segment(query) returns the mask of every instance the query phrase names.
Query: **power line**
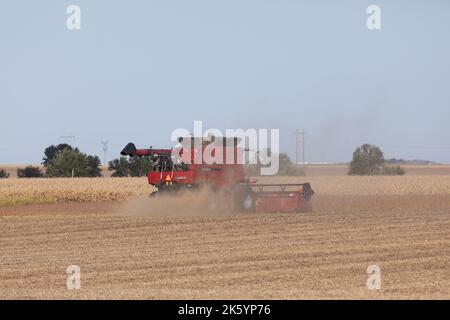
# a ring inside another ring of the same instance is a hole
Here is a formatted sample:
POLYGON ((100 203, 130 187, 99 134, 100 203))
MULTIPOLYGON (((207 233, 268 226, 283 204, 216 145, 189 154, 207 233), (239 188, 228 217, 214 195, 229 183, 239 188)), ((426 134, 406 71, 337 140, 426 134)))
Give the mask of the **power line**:
POLYGON ((63 143, 64 143, 68 144, 72 146, 73 144, 71 143, 75 140, 75 136, 73 135, 64 135, 64 134, 59 137, 60 138, 60 142, 63 143))
POLYGON ((305 142, 305 135, 307 133, 303 130, 301 130, 297 129, 294 134, 296 135, 296 163, 298 166, 299 162, 299 138, 301 135, 302 149, 302 164, 305 165, 306 161, 305 142))
POLYGON ((106 164, 107 162, 107 157, 108 147, 109 141, 107 140, 105 141, 101 141, 103 153, 103 163, 106 164))

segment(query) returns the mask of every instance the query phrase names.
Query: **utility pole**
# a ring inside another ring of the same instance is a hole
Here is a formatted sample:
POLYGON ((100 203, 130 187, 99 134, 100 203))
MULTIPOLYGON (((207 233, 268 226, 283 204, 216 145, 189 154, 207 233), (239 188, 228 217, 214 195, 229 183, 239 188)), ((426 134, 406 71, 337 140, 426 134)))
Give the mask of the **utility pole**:
POLYGON ((307 165, 306 164, 306 160, 305 143, 305 135, 306 133, 303 129, 301 133, 302 137, 302 151, 303 155, 302 153, 303 166, 307 165))
POLYGON ((295 132, 296 138, 296 163, 298 166, 299 162, 299 138, 301 135, 302 147, 302 165, 304 166, 306 162, 305 149, 305 136, 306 132, 304 130, 300 130, 298 128, 295 132))
POLYGON ((102 147, 103 153, 103 163, 106 164, 107 162, 107 154, 109 141, 107 140, 105 141, 101 141, 101 144, 104 146, 102 147))
POLYGON ((65 143, 70 145, 73 146, 72 143, 75 138, 75 136, 73 135, 64 135, 64 134, 60 136, 60 141, 61 143, 65 143))

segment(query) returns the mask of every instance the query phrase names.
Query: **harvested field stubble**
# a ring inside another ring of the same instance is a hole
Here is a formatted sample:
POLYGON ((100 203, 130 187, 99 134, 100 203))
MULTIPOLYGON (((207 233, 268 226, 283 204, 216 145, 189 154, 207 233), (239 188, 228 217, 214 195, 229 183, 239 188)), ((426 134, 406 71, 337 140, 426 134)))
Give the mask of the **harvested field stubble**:
POLYGON ((73 216, 67 215, 31 216, 7 216, 1 218, 0 230, 2 247, 0 254, 0 298, 83 298, 226 299, 246 299, 363 298, 450 298, 450 258, 449 254, 450 230, 450 216, 448 210, 410 210, 366 213, 344 212, 316 213, 312 215, 284 214, 258 214, 208 217, 139 217, 100 215, 73 216), (82 275, 81 290, 66 290, 66 267, 73 264, 80 266, 82 275), (366 268, 373 264, 379 265, 382 273, 382 286, 380 290, 368 290, 366 268))
MULTIPOLYGON (((173 201, 168 207, 169 213, 152 214, 152 205, 142 206, 140 202, 115 207, 117 202, 81 202, 91 199, 105 201, 141 197, 152 191, 144 179, 96 179, 18 180, 0 181, 0 200, 10 196, 40 198, 62 203, 0 208, 0 298, 61 298, 212 299, 289 299, 354 298, 387 299, 393 298, 450 299, 450 176, 356 177, 315 177, 300 178, 311 183, 316 193, 314 197, 315 213, 299 214, 206 214, 195 216, 184 210, 185 200, 173 201), (66 290, 66 267, 74 264, 80 266, 82 275, 81 290, 66 290), (368 266, 374 264, 381 268, 381 290, 369 290, 366 285, 368 266)), ((276 178, 278 182, 299 182, 298 178, 276 178)), ((167 208, 163 203, 158 203, 160 210, 167 208)))

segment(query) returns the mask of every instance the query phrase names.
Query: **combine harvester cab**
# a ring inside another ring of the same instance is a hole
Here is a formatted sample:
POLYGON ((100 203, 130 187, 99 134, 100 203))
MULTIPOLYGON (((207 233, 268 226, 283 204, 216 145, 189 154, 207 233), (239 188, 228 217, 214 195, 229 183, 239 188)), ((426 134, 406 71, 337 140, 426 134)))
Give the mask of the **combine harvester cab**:
POLYGON ((239 140, 235 138, 223 138, 221 153, 224 159, 231 151, 235 160, 231 165, 223 161, 219 164, 208 164, 203 161, 199 163, 194 162, 194 155, 200 148, 201 153, 209 144, 213 143, 215 138, 211 139, 195 138, 179 138, 180 144, 183 140, 190 139, 189 148, 183 147, 176 150, 176 154, 182 154, 189 159, 189 165, 177 159, 173 159, 173 149, 137 149, 133 143, 129 143, 120 153, 124 156, 137 157, 148 156, 152 162, 152 169, 148 174, 148 183, 158 189, 157 193, 164 192, 172 192, 175 197, 178 190, 195 190, 203 187, 207 187, 228 200, 227 203, 232 205, 233 211, 244 212, 263 212, 267 213, 276 212, 308 212, 312 211, 311 199, 314 193, 309 183, 287 184, 258 184, 253 180, 246 178, 245 164, 236 160, 245 153, 245 149, 237 147, 239 140), (194 139, 201 139, 199 144, 194 144, 194 139))

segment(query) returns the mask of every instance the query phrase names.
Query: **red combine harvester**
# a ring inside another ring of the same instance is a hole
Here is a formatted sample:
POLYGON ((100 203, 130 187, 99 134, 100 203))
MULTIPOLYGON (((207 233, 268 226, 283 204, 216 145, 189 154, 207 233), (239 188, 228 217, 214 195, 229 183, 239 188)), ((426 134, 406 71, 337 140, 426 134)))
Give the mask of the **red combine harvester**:
MULTIPOLYGON (((307 212, 312 211, 311 198, 314 193, 309 183, 281 184, 259 184, 254 180, 246 178, 246 172, 244 163, 245 149, 238 147, 239 138, 189 138, 179 138, 181 147, 173 149, 137 149, 133 143, 129 143, 120 153, 124 156, 136 157, 149 156, 152 162, 152 169, 148 174, 148 183, 158 189, 157 193, 164 192, 174 192, 182 190, 193 190, 206 186, 215 192, 220 193, 227 199, 227 205, 231 205, 233 210, 239 212, 307 212), (201 158, 196 158, 200 154, 204 154, 206 148, 212 149, 210 144, 217 143, 219 139, 223 139, 219 146, 214 148, 211 155, 224 161, 211 162, 201 158)), ((211 199, 213 205, 215 200, 211 199)))

